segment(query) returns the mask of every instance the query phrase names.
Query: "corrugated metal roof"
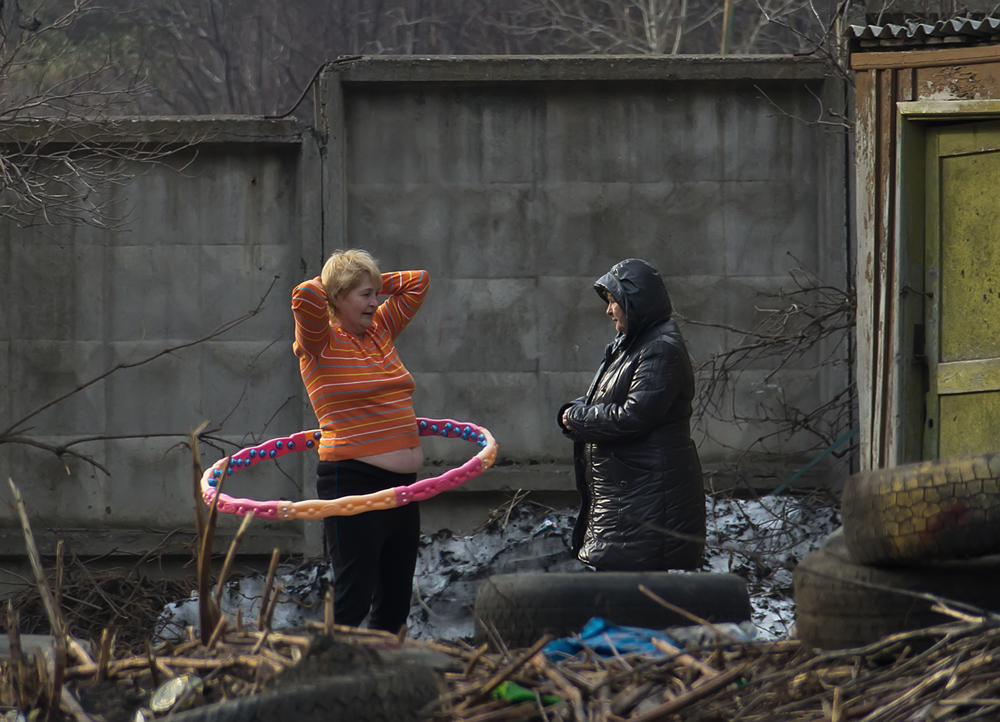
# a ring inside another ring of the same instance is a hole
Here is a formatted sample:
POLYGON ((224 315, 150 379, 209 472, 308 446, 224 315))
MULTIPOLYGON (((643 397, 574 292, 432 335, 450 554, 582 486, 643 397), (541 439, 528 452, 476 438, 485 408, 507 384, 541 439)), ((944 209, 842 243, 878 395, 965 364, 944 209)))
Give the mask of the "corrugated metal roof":
POLYGON ((866 25, 849 25, 847 31, 847 37, 860 41, 861 45, 877 45, 906 46, 946 43, 973 43, 993 41, 1000 41, 1000 17, 987 17, 982 19, 958 18, 939 21, 932 24, 909 21, 902 24, 866 25))

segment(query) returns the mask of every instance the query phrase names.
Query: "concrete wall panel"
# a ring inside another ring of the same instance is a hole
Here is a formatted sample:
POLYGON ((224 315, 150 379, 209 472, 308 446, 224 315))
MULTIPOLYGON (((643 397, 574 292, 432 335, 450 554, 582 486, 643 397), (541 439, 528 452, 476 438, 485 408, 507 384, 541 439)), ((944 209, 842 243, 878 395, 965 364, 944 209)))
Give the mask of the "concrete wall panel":
POLYGON ((654 256, 662 275, 683 277, 725 274, 729 241, 724 214, 717 211, 725 202, 726 184, 708 181, 682 181, 671 184, 645 184, 634 186, 630 199, 631 208, 629 234, 631 239, 633 255, 654 256))
POLYGON ((432 287, 419 313, 399 338, 398 346, 405 365, 412 373, 445 369, 460 372, 478 372, 487 373, 495 371, 534 372, 537 368, 537 326, 538 322, 534 279, 494 279, 432 278, 432 287))
MULTIPOLYGON (((98 341, 51 341, 20 340, 12 342, 9 360, 11 398, 9 423, 18 420, 97 377, 108 369, 105 343, 98 341)), ((27 423, 35 432, 50 436, 59 434, 86 435, 107 433, 109 412, 102 385, 93 385, 36 416, 27 423)))
POLYGON ((673 85, 622 84, 603 88, 598 94, 582 94, 575 90, 557 90, 548 94, 545 114, 544 143, 544 174, 554 182, 624 182, 633 183, 715 179, 721 175, 725 146, 720 142, 723 129, 718 94, 710 87, 697 88, 673 85))
POLYGON ((245 445, 298 430, 300 414, 298 389, 289 386, 288 379, 298 377, 298 363, 291 351, 291 343, 287 335, 270 341, 218 341, 206 343, 197 358, 198 365, 192 369, 200 386, 198 394, 191 398, 199 403, 190 409, 192 429, 205 420, 212 426, 223 423, 245 445))
MULTIPOLYGON (((770 312, 786 309, 793 303, 804 305, 810 297, 804 296, 779 298, 778 294, 783 290, 790 291, 795 289, 791 279, 787 276, 754 277, 731 279, 727 285, 725 300, 727 325, 740 329, 760 328, 765 333, 768 327, 762 325, 773 319, 772 324, 777 323, 777 315, 770 312)), ((783 362, 782 368, 798 370, 814 368, 822 360, 824 348, 818 347, 803 348, 804 354, 798 358, 789 358, 783 362)), ((748 360, 744 364, 747 368, 760 369, 774 369, 785 354, 780 354, 757 360, 748 360)), ((728 333, 726 344, 729 349, 753 343, 755 339, 747 339, 742 334, 728 333)), ((800 313, 797 318, 788 318, 787 332, 790 337, 810 320, 800 313)))
POLYGON ((182 153, 157 170, 146 170, 138 174, 123 194, 131 212, 128 234, 122 240, 130 244, 160 246, 247 243, 278 243, 297 227, 298 219, 286 213, 289 205, 298 203, 297 176, 299 153, 281 149, 234 145, 226 150, 203 148, 196 153, 182 153))
POLYGON ((817 270, 818 213, 815 190, 796 182, 759 182, 726 183, 724 194, 724 205, 727 275, 731 277, 772 275, 784 276, 792 269, 802 265, 817 270))
POLYGON ((302 253, 294 244, 277 242, 277 238, 269 244, 208 245, 204 247, 198 260, 198 293, 201 312, 194 327, 203 331, 203 336, 213 332, 219 325, 233 321, 255 311, 254 317, 227 332, 224 339, 232 341, 251 341, 284 339, 290 343, 294 332, 294 323, 290 308, 292 288, 304 279, 301 271, 302 253))
POLYGON ((449 264, 450 206, 447 193, 433 184, 406 184, 401 186, 377 184, 357 184, 349 188, 347 230, 350 242, 342 245, 357 247, 366 239, 382 270, 414 269, 421 268, 430 271, 432 284, 449 264), (374 244, 370 239, 379 239, 374 244))
MULTIPOLYGON (((220 336, 117 373, 32 420, 36 433, 55 445, 102 434, 133 437, 86 442, 82 447, 112 473, 110 477, 78 460, 19 445, 0 444, 0 474, 31 481, 29 505, 53 527, 73 527, 77 542, 94 550, 110 548, 104 530, 111 524, 137 546, 158 528, 192 524, 190 466, 183 435, 203 421, 222 427, 200 448, 206 465, 241 446, 314 426, 291 347, 290 293, 295 284, 318 273, 331 244, 371 249, 384 269, 425 268, 433 278, 425 306, 397 343, 404 362, 416 378, 417 415, 473 421, 490 428, 499 440, 504 481, 473 481, 493 496, 515 486, 566 492, 572 446, 554 424, 558 406, 584 393, 614 331, 591 284, 622 257, 647 257, 663 273, 696 364, 737 340, 721 327, 752 324, 752 307, 786 282, 792 254, 838 287, 847 276, 843 212, 827 195, 843 196, 843 144, 814 123, 818 94, 827 82, 815 65, 796 60, 588 59, 371 59, 331 70, 321 86, 333 94, 315 130, 294 119, 183 119, 166 121, 167 128, 200 145, 162 164, 146 167, 107 196, 129 211, 125 228, 0 226, 0 427, 109 369, 203 337, 256 308, 274 283, 258 314, 220 336)), ((764 363, 746 372, 730 401, 742 408, 783 397, 810 404, 850 382, 846 368, 817 380, 811 368, 785 370, 772 379, 764 363)), ((230 493, 256 498, 310 496, 316 456, 304 454, 235 475, 230 493)), ((701 450, 707 465, 722 474, 765 429, 705 421, 701 450)), ((245 550, 318 548, 317 526, 253 524, 245 550)), ((454 440, 426 439, 427 477, 468 459, 478 447, 454 440)), ((816 445, 804 435, 783 443, 771 459, 781 469, 816 445)), ((226 517, 225 535, 240 521, 226 517)))
POLYGON ((725 324, 727 303, 730 296, 729 286, 724 277, 695 275, 687 276, 664 275, 664 280, 689 353, 697 366, 711 356, 724 350, 726 333, 720 326, 725 324))
POLYGON ((114 273, 106 281, 105 295, 109 317, 108 334, 113 341, 149 339, 188 339, 191 330, 202 326, 202 312, 199 269, 202 258, 201 248, 191 245, 178 246, 124 246, 107 249, 114 273))
POLYGON ((817 442, 816 438, 805 432, 798 433, 791 438, 766 436, 767 426, 755 421, 744 421, 759 418, 768 408, 775 412, 781 405, 798 405, 802 408, 814 408, 820 401, 816 371, 790 371, 776 377, 767 370, 744 370, 734 377, 733 390, 723 395, 718 401, 719 407, 728 411, 733 418, 745 419, 741 423, 704 417, 701 421, 695 436, 703 464, 710 470, 725 469, 734 463, 733 450, 751 451, 750 457, 758 459, 758 464, 772 464, 778 472, 786 465, 804 465, 810 456, 804 451, 817 442))
POLYGON ((67 337, 82 340, 98 340, 104 337, 105 325, 104 248, 72 243, 64 244, 46 243, 43 237, 30 231, 23 234, 29 237, 9 244, 10 259, 14 272, 7 287, 10 297, 9 314, 11 334, 13 338, 61 340, 67 337))
POLYGON ((347 162, 356 181, 360 183, 390 182, 400 184, 425 183, 477 183, 482 181, 483 158, 482 153, 482 104, 471 105, 463 92, 428 90, 417 89, 413 92, 360 89, 346 117, 347 143, 347 162), (413 144, 413 128, 423 128, 420 144, 413 144))
MULTIPOLYGON (((552 458, 553 451, 546 442, 553 437, 545 429, 552 416, 543 414, 544 400, 538 374, 524 372, 486 373, 464 372, 429 372, 416 376, 417 388, 414 397, 414 407, 418 416, 433 418, 450 418, 461 421, 470 421, 488 428, 498 440, 501 458, 507 463, 524 461, 534 458, 552 458), (511 434, 510 429, 518 429, 521 433, 511 434)), ((447 464, 462 463, 479 451, 476 446, 463 441, 425 437, 423 447, 428 461, 442 460, 447 464)), ((431 466, 424 470, 427 476, 445 469, 431 466)))
POLYGON ((813 122, 822 118, 823 109, 816 97, 808 91, 811 86, 815 93, 820 86, 766 83, 752 85, 729 86, 723 100, 724 130, 726 154, 724 174, 727 180, 758 181, 791 180, 801 182, 816 165, 821 145, 818 141, 830 130, 813 122))
MULTIPOLYGON (((743 339, 722 327, 750 329, 758 319, 754 309, 791 281, 788 272, 802 263, 839 285, 844 275, 842 228, 835 226, 823 189, 842 186, 842 167, 826 130, 803 121, 820 109, 814 96, 823 83, 786 81, 689 83, 525 84, 512 94, 511 86, 425 83, 353 86, 350 71, 344 77, 348 159, 344 177, 348 187, 351 245, 373 248, 380 257, 431 270, 434 282, 425 310, 399 346, 418 383, 432 375, 442 397, 454 398, 440 369, 545 375, 534 404, 543 418, 551 418, 567 394, 553 395, 554 379, 571 372, 587 377, 571 395, 581 395, 613 333, 591 288, 593 281, 623 257, 642 256, 658 266, 668 282, 695 364, 743 339), (504 279, 536 280, 536 286, 518 286, 522 303, 498 291, 504 279)), ((526 426, 519 424, 497 430, 506 452, 555 454, 552 458, 567 464, 570 450, 554 425, 526 426)), ((705 457, 724 465, 767 429, 723 429, 706 441, 705 457)), ((781 362, 772 357, 757 364, 764 373, 781 362)))
POLYGON ((125 341, 109 344, 109 355, 106 359, 109 368, 122 364, 129 364, 152 358, 148 363, 113 374, 103 382, 107 394, 109 434, 171 433, 185 433, 201 422, 192 411, 192 402, 200 397, 201 385, 198 370, 200 350, 188 355, 182 352, 168 353, 154 357, 174 344, 158 340, 154 341, 125 341))
POLYGON ((593 372, 602 357, 605 345, 611 341, 615 334, 613 323, 605 314, 606 306, 600 297, 592 290, 593 279, 581 277, 553 277, 542 278, 531 300, 537 310, 539 353, 539 371, 544 372, 593 372))

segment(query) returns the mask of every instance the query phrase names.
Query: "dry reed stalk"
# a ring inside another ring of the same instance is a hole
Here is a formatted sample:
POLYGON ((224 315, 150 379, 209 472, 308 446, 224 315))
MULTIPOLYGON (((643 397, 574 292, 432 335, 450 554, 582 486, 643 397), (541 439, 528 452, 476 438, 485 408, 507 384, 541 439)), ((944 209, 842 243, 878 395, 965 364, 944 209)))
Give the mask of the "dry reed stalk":
POLYGON ((278 549, 273 549, 262 594, 260 609, 258 615, 257 628, 262 631, 268 627, 268 613, 271 603, 274 582, 276 575, 280 555, 278 549))
POLYGON ((227 580, 234 561, 236 553, 244 538, 254 517, 254 512, 251 510, 244 515, 239 528, 236 534, 231 542, 226 556, 218 577, 214 599, 215 607, 220 607, 225 589, 227 580))

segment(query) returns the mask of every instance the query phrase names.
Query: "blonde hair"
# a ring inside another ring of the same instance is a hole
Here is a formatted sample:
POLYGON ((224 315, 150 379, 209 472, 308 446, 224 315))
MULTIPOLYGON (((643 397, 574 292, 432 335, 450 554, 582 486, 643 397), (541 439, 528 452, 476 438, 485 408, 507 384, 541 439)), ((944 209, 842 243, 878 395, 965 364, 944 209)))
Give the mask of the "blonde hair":
POLYGON ((375 285, 377 291, 381 286, 381 274, 373 257, 366 251, 358 249, 338 250, 333 253, 324 264, 321 274, 321 279, 327 295, 328 302, 332 309, 334 298, 352 290, 362 283, 366 276, 375 285))

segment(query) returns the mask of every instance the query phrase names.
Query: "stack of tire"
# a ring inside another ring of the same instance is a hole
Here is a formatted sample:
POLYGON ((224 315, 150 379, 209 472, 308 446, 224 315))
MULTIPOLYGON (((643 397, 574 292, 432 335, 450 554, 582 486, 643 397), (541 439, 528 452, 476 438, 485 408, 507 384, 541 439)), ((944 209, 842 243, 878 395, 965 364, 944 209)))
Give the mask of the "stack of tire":
POLYGON ((498 639, 509 647, 528 647, 546 634, 559 638, 578 634, 592 617, 601 617, 615 624, 653 629, 693 625, 695 618, 717 623, 750 621, 752 608, 744 579, 734 574, 697 572, 549 572, 493 575, 481 584, 475 601, 476 643, 498 639))
POLYGON ((859 473, 848 479, 842 497, 843 526, 800 562, 794 573, 797 635, 806 644, 826 650, 866 646, 892 634, 916 630, 954 621, 954 617, 933 609, 939 599, 951 600, 950 606, 963 613, 1000 610, 1000 508, 1000 452, 980 455, 948 458, 859 473))

